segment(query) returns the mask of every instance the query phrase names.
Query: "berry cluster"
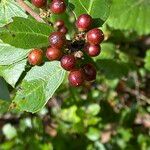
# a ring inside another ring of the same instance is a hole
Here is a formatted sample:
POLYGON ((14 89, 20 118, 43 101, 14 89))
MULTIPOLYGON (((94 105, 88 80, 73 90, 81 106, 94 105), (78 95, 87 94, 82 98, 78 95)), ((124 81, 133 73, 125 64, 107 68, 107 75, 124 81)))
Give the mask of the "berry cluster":
MULTIPOLYGON (((92 27, 93 20, 91 16, 87 14, 83 14, 78 17, 75 25, 76 25, 78 31, 74 38, 71 40, 67 40, 65 35, 68 31, 68 30, 63 20, 58 20, 53 24, 56 31, 52 33, 49 37, 49 42, 50 46, 47 48, 46 52, 46 56, 49 61, 58 60, 60 60, 61 65, 63 69, 69 71, 68 79, 70 84, 70 85, 75 87, 80 86, 86 81, 92 81, 96 79, 96 69, 94 65, 92 63, 86 62, 85 57, 87 55, 91 57, 94 57, 99 55, 101 50, 100 45, 100 43, 104 40, 104 36, 102 31, 101 30, 97 28, 91 29, 92 27)), ((43 57, 43 51, 39 49, 35 49, 31 51, 31 52, 28 56, 28 62, 32 65, 38 65, 42 63, 43 57)), ((63 13, 66 8, 65 5, 64 0, 53 0, 51 3, 50 8, 51 12, 56 13, 63 13), (59 6, 58 3, 62 3, 59 6)), ((32 0, 32 2, 38 2, 38 6, 43 7, 43 4, 45 4, 44 0, 32 0)))

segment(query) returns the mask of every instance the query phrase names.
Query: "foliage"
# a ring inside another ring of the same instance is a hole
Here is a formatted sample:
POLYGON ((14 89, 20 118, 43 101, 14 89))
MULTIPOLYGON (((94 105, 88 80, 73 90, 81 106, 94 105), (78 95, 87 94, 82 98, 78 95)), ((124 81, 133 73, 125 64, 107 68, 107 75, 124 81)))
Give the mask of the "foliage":
MULTIPOLYGON (((135 150, 133 149, 150 150, 150 144, 149 134, 150 126, 150 72, 150 27, 150 4, 149 0, 91 0, 87 1, 83 0, 66 0, 67 6, 67 11, 61 15, 56 15, 52 14, 47 20, 54 21, 59 18, 64 20, 69 31, 67 36, 69 40, 75 33, 75 21, 78 16, 83 13, 89 13, 94 19, 93 27, 99 27, 104 30, 105 40, 101 46, 101 54, 92 60, 84 60, 94 62, 98 72, 97 78, 95 82, 86 84, 82 87, 78 88, 73 88, 68 85, 66 77, 66 72, 60 66, 58 61, 47 62, 39 66, 31 67, 27 61, 27 57, 32 48, 44 48, 48 46, 48 37, 55 29, 51 26, 45 23, 38 22, 23 10, 15 0, 1 0, 0 3, 0 133, 0 149, 5 150, 11 150, 9 149, 20 150, 25 149, 50 150, 54 149, 59 150, 72 150, 77 149, 96 150, 119 149, 124 150, 128 149, 135 150)), ((35 12, 40 13, 39 10, 31 5, 30 1, 26 1, 33 9, 35 12)))

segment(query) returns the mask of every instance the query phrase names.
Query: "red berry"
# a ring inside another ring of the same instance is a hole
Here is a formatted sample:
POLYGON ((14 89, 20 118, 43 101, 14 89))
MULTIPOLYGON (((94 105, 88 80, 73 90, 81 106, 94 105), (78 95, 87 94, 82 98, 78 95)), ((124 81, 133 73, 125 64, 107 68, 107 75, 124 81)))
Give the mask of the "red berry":
POLYGON ((62 47, 65 43, 65 37, 63 33, 59 32, 54 32, 50 35, 49 40, 50 44, 52 47, 61 48, 62 48, 62 47))
POLYGON ((36 6, 38 8, 42 8, 42 7, 46 6, 47 0, 32 0, 32 4, 36 6))
POLYGON ((83 71, 85 76, 85 80, 88 81, 92 81, 96 79, 96 69, 93 64, 89 63, 83 66, 83 71))
POLYGON ((95 28, 91 30, 87 33, 87 40, 90 44, 97 45, 101 43, 104 39, 104 35, 102 31, 102 30, 95 28))
POLYGON ((72 55, 66 55, 62 57, 61 60, 61 64, 62 68, 63 68, 68 71, 69 71, 75 68, 76 61, 74 56, 72 55))
POLYGON ((57 30, 58 29, 64 26, 64 24, 65 24, 63 20, 57 20, 54 24, 54 26, 57 30))
POLYGON ((54 0, 51 2, 50 9, 54 14, 59 14, 64 13, 66 9, 66 5, 64 1, 62 0, 54 0))
POLYGON ((81 69, 79 70, 74 70, 69 73, 68 79, 71 86, 76 87, 81 86, 84 82, 84 75, 81 69))
POLYGON ((67 27, 63 26, 58 30, 58 31, 64 34, 66 34, 68 31, 67 27))
POLYGON ((31 51, 28 56, 28 60, 29 64, 34 65, 40 65, 42 63, 43 57, 43 51, 39 49, 35 49, 31 51))
POLYGON ((99 55, 101 50, 100 45, 94 45, 86 44, 84 48, 84 50, 89 56, 94 57, 99 55))
POLYGON ((89 15, 87 14, 83 14, 79 16, 76 22, 76 27, 77 27, 79 31, 84 31, 88 30, 91 26, 92 22, 92 17, 89 15))
POLYGON ((60 49, 52 47, 49 47, 46 52, 46 56, 49 60, 53 61, 51 60, 59 60, 62 56, 62 51, 60 49))

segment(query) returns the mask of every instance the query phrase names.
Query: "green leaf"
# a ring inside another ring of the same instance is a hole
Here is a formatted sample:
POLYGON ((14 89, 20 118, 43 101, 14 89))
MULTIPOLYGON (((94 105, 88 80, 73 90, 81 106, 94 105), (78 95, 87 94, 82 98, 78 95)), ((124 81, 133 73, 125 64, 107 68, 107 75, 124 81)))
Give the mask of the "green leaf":
POLYGON ((132 135, 131 130, 122 128, 120 128, 119 127, 118 132, 122 137, 125 142, 127 142, 131 139, 132 135))
POLYGON ((12 23, 11 23, 4 28, 0 30, 0 37, 2 40, 4 42, 16 47, 27 49, 32 48, 40 48, 45 47, 49 45, 48 38, 51 32, 53 32, 53 28, 50 26, 46 24, 38 22, 32 19, 28 19, 17 17, 15 17, 12 23))
POLYGON ((97 60, 97 64, 96 62, 98 68, 100 69, 101 73, 103 73, 106 77, 106 78, 110 79, 114 79, 118 78, 117 79, 127 75, 129 71, 130 67, 130 64, 121 62, 117 62, 111 59, 104 59, 100 60, 101 59, 97 60))
POLYGON ((100 106, 97 104, 90 104, 87 108, 86 112, 89 114, 94 116, 98 114, 100 110, 100 106))
POLYGON ((93 141, 95 141, 99 139, 100 137, 100 130, 99 130, 96 128, 90 127, 87 133, 86 132, 86 136, 89 137, 87 138, 93 141))
POLYGON ((69 0, 70 4, 69 2, 69 7, 73 12, 74 13, 76 18, 80 15, 85 13, 91 15, 95 20, 96 24, 98 23, 99 26, 101 26, 103 22, 107 19, 109 15, 110 5, 110 0, 87 0, 89 1, 85 0, 69 0))
POLYGON ((10 65, 19 61, 25 58, 29 52, 30 50, 31 49, 26 49, 16 48, 7 44, 2 42, 1 40, 0 43, 0 65, 10 65))
POLYGON ((1 0, 0 5, 0 27, 1 27, 11 22, 12 22, 12 17, 19 16, 17 17, 22 17, 26 18, 27 16, 26 14, 18 4, 13 0, 1 0))
POLYGON ((116 29, 126 30, 135 31, 141 35, 144 34, 149 34, 150 32, 150 20, 149 22, 150 14, 150 1, 148 0, 123 0, 119 1, 117 0, 113 0, 112 6, 110 12, 110 16, 107 21, 108 25, 116 29))
POLYGON ((14 127, 10 124, 5 124, 2 129, 3 133, 6 137, 6 138, 10 140, 11 139, 15 137, 16 135, 17 137, 17 132, 15 128, 16 127, 14 127))
POLYGON ((5 113, 8 111, 10 105, 10 101, 2 100, 0 98, 0 114, 5 113))
MULTIPOLYGON (((0 100, 9 100, 10 98, 8 89, 6 83, 4 79, 0 77, 0 100)), ((0 104, 0 106, 1 106, 1 105, 0 104)))
POLYGON ((22 61, 15 63, 11 65, 4 66, 0 66, 0 76, 1 76, 13 87, 15 87, 15 85, 19 79, 22 73, 25 69, 26 64, 26 60, 22 60, 22 61))
POLYGON ((72 123, 77 123, 81 120, 80 119, 77 115, 77 108, 78 110, 77 106, 74 105, 72 106, 71 107, 66 109, 62 109, 60 113, 60 118, 65 121, 72 123))
POLYGON ((94 59, 113 59, 115 56, 115 52, 116 48, 114 44, 110 43, 102 43, 101 46, 101 54, 97 57, 94 59))
POLYGON ((97 125, 100 120, 100 118, 98 117, 94 117, 92 116, 84 120, 85 127, 86 126, 97 125))
POLYGON ((144 60, 145 61, 145 65, 144 65, 147 70, 150 71, 150 51, 149 49, 146 53, 146 56, 144 60))
POLYGON ((42 66, 36 66, 31 69, 27 74, 22 83, 20 87, 20 89, 17 93, 15 99, 14 97, 14 101, 19 109, 22 111, 26 111, 34 113, 40 110, 47 102, 53 95, 54 93, 63 81, 63 80, 65 76, 65 72, 61 67, 59 62, 58 61, 54 61, 52 62, 48 62, 46 63, 42 66))

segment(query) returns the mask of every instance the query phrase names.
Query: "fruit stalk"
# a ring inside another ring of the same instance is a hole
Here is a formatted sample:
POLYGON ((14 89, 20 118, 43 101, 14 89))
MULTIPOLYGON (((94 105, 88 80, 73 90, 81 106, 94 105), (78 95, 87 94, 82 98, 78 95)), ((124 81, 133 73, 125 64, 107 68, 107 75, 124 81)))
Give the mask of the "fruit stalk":
POLYGON ((27 12, 34 18, 39 22, 45 22, 38 14, 34 12, 32 8, 27 5, 23 0, 16 0, 17 3, 27 12))

